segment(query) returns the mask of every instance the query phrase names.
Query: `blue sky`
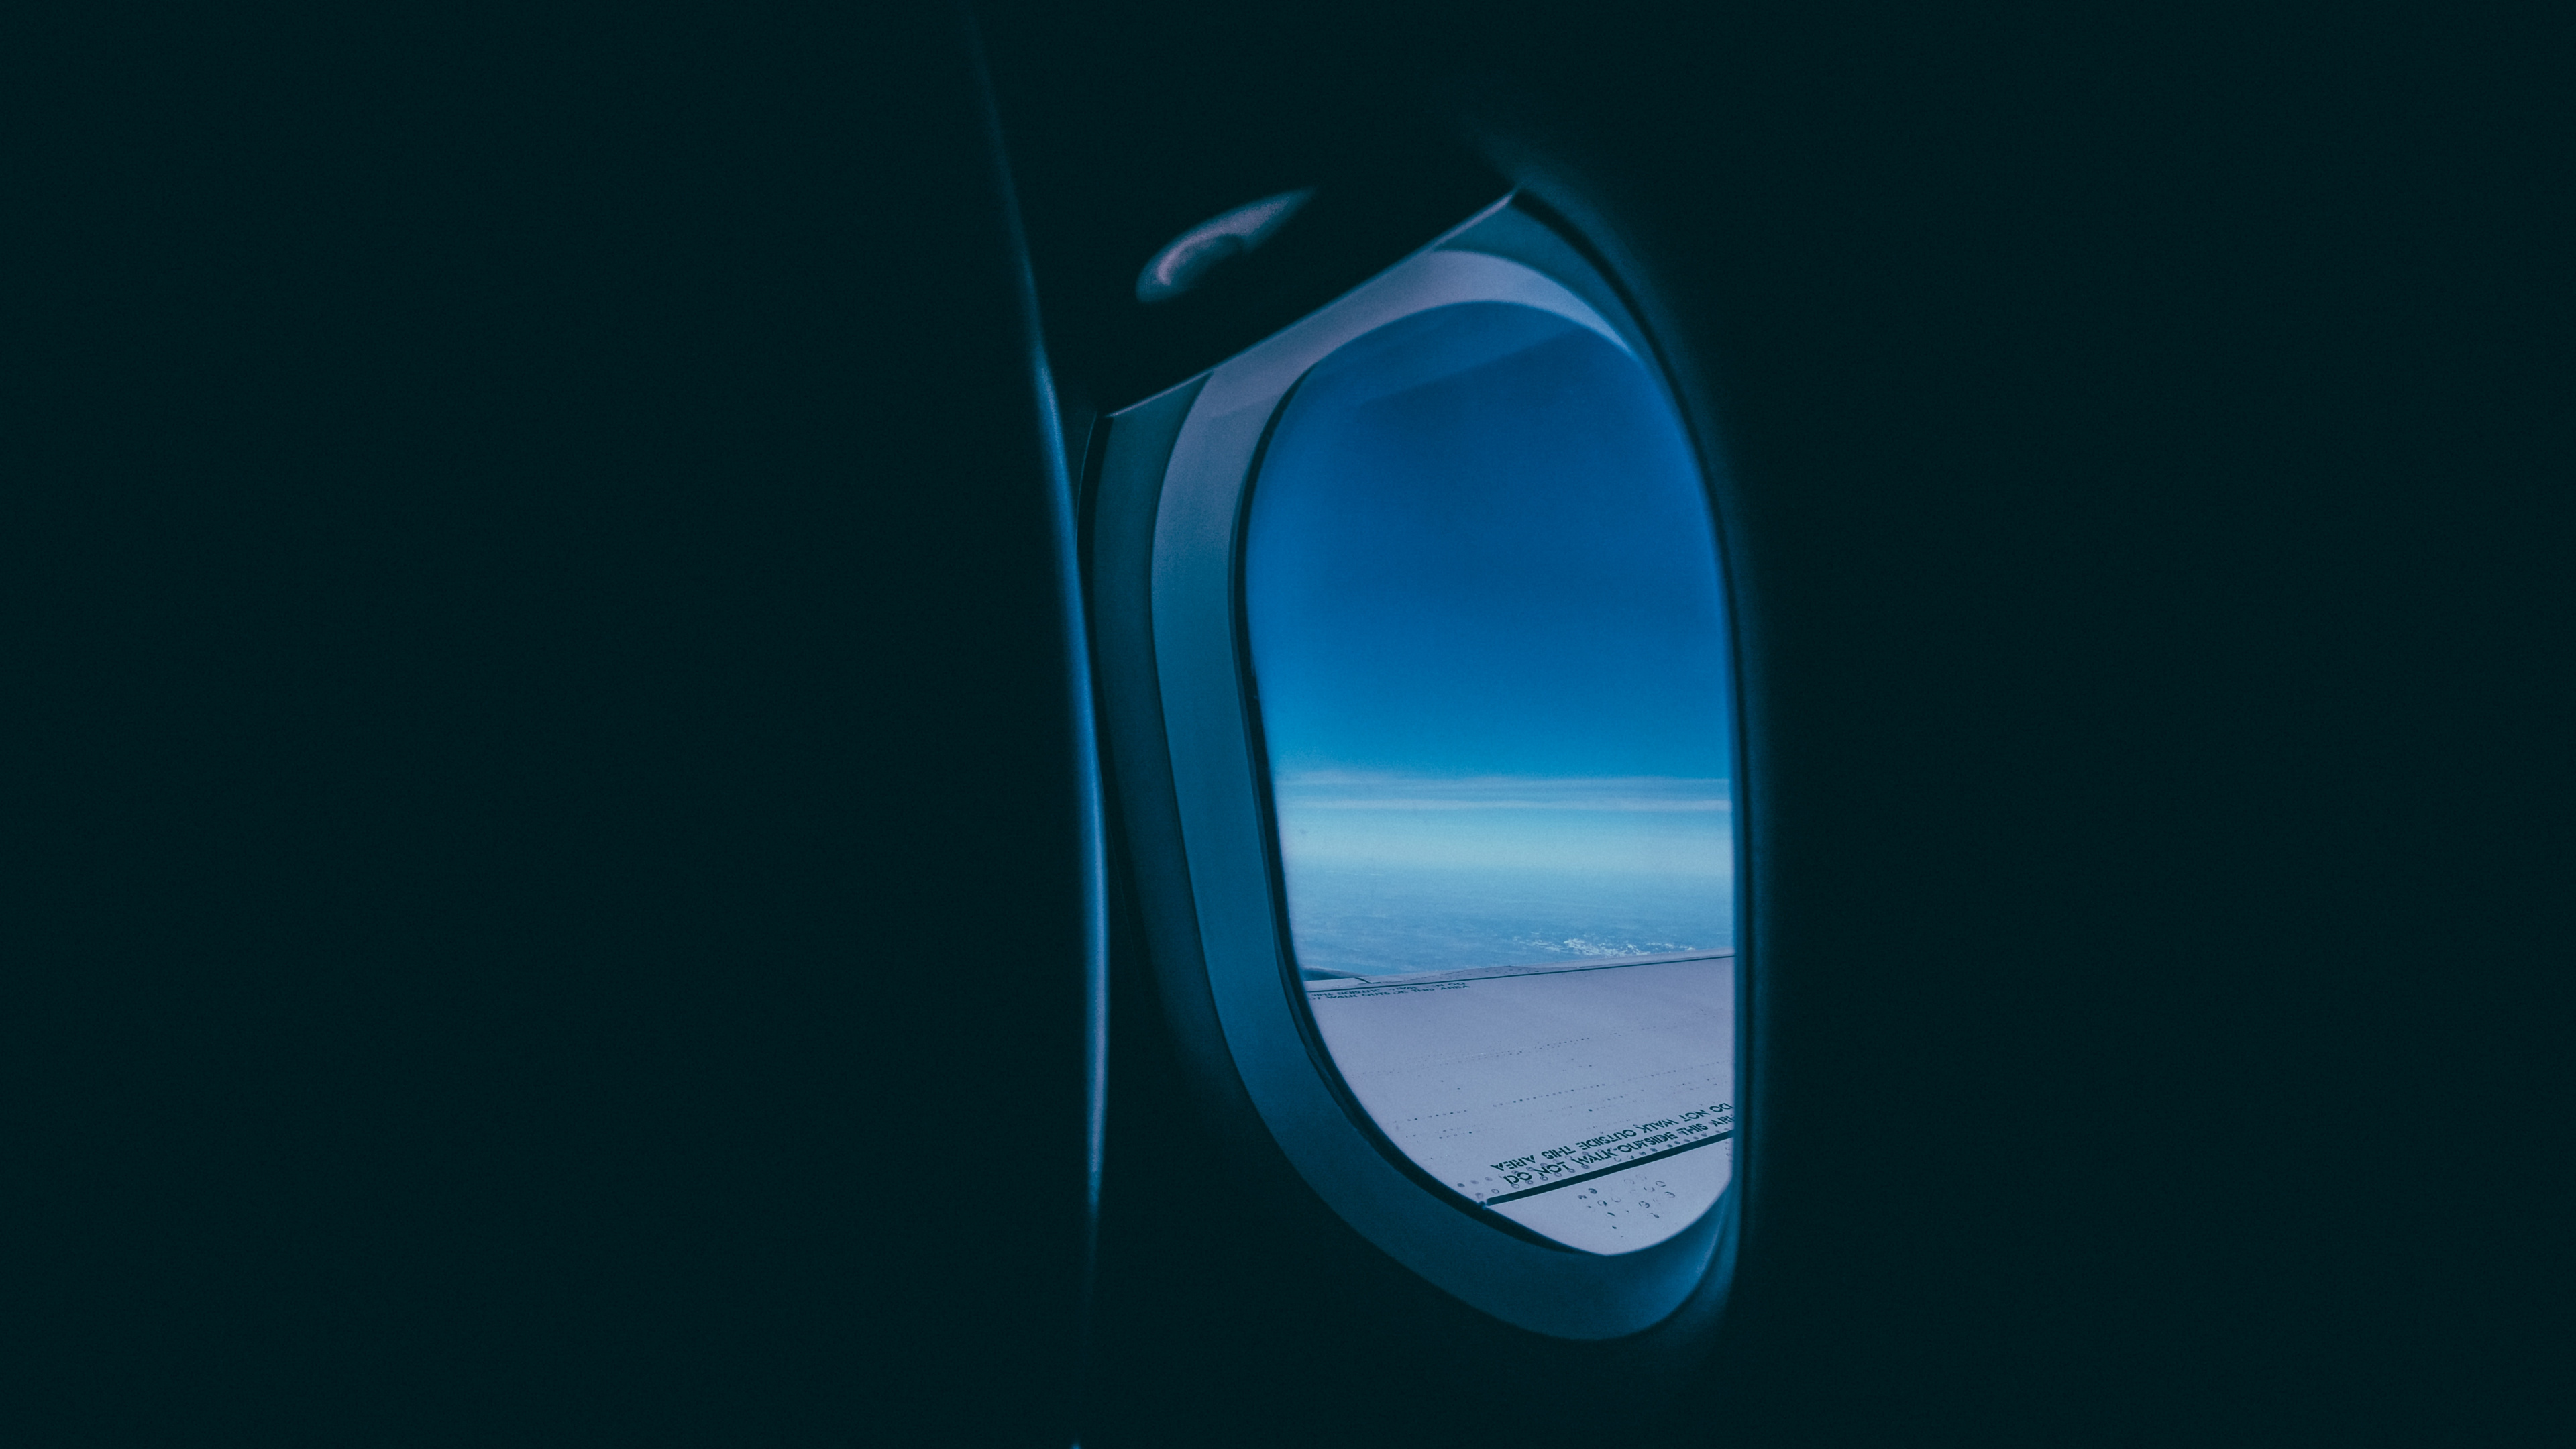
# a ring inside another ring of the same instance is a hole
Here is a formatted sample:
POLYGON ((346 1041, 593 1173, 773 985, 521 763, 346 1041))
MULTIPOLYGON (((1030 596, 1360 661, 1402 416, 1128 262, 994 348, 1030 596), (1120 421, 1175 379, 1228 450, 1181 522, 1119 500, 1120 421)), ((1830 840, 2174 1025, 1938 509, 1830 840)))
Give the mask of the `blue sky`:
POLYGON ((1247 620, 1295 910, 1304 866, 1465 867, 1712 878, 1726 874, 1731 855, 1730 727, 1722 601, 1705 499, 1683 434, 1642 366, 1614 341, 1559 315, 1513 304, 1475 303, 1417 313, 1359 339, 1319 363, 1294 393, 1269 442, 1254 485, 1245 560, 1247 620))
POLYGON ((1492 775, 1713 777, 1729 773, 1722 612, 1709 519, 1686 441, 1639 363, 1598 333, 1536 308, 1484 302, 1417 313, 1352 343, 1319 364, 1296 391, 1267 448, 1254 491, 1246 563, 1248 613, 1271 759, 1283 772, 1330 768, 1492 775))

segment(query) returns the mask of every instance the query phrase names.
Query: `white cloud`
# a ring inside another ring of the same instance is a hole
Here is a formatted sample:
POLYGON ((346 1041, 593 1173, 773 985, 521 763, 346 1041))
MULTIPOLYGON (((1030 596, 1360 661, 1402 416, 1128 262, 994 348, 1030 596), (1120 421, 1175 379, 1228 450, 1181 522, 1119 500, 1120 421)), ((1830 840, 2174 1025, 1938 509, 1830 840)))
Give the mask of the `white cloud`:
POLYGON ((1283 811, 1573 811, 1615 813, 1713 813, 1731 810, 1731 787, 1727 779, 1654 776, 1586 777, 1501 776, 1446 777, 1349 771, 1319 770, 1285 774, 1275 781, 1275 795, 1283 811))

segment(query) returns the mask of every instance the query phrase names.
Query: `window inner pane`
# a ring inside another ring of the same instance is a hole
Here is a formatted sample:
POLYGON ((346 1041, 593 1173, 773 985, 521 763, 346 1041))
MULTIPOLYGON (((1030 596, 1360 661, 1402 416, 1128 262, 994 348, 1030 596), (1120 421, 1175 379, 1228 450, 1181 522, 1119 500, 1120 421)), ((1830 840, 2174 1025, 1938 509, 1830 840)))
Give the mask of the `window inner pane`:
POLYGON ((1295 954, 1319 1030, 1354 1094, 1395 1144, 1440 1181, 1553 1237, 1600 1252, 1632 1251, 1687 1227, 1726 1185, 1732 1152, 1733 801, 1726 637, 1713 533, 1687 439, 1643 364, 1604 329, 1517 303, 1469 303, 1418 312, 1351 342, 1314 367, 1286 404, 1259 463, 1246 529, 1245 609, 1295 954))

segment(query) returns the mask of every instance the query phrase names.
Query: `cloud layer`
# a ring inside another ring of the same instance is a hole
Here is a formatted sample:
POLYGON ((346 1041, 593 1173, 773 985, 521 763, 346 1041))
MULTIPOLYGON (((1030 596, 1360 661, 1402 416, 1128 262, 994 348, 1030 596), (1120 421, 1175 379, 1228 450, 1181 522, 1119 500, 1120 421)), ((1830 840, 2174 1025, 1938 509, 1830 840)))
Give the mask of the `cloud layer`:
POLYGON ((1310 867, 1338 867, 1714 877, 1732 874, 1731 794, 1726 779, 1652 776, 1444 776, 1317 769, 1283 774, 1274 785, 1274 801, 1293 895, 1310 867))
POLYGON ((1727 779, 1657 776, 1552 777, 1507 775, 1452 777, 1375 772, 1320 770, 1283 774, 1274 781, 1274 793, 1282 811, 1432 811, 1481 810, 1576 811, 1610 813, 1713 813, 1731 810, 1731 784, 1727 779))

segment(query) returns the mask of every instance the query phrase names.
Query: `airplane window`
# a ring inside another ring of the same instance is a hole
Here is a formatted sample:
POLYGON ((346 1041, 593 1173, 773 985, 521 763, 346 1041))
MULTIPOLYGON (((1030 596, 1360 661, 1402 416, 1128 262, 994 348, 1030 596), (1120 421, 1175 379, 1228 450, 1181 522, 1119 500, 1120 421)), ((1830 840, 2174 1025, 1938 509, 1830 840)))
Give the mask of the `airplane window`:
POLYGON ((1278 414, 1254 472, 1244 529, 1241 598, 1290 944, 1314 1033, 1356 1105, 1422 1177, 1553 1242, 1599 1254, 1632 1253, 1680 1234, 1716 1202, 1732 1177, 1734 993, 1732 750, 1726 629, 1711 518, 1690 444, 1653 374, 1616 333, 1573 311, 1488 299, 1416 310, 1342 344, 1308 370, 1278 414))

